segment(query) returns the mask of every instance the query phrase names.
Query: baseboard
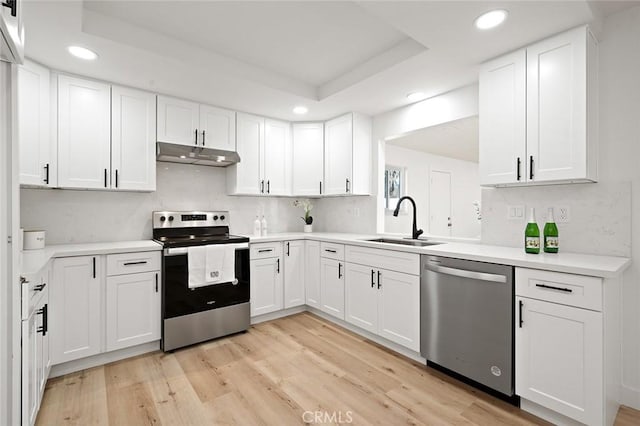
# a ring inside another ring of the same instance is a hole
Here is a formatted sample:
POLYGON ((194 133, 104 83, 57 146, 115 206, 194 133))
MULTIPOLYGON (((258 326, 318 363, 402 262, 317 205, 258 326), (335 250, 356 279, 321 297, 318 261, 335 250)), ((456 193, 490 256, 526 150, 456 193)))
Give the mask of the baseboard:
POLYGON ((113 362, 136 356, 155 351, 160 350, 160 340, 151 342, 127 348, 106 353, 99 354, 85 358, 80 359, 59 364, 52 366, 49 377, 52 378, 103 365, 113 362))
POLYGON ((630 387, 623 385, 621 387, 620 402, 621 404, 634 409, 640 410, 640 390, 630 387))
POLYGON ((522 410, 541 418, 555 425, 570 426, 583 426, 583 424, 563 415, 528 400, 521 398, 520 407, 522 410))
POLYGON ((300 306, 294 307, 287 309, 274 312, 257 316, 251 318, 251 324, 253 325, 293 315, 299 313, 307 311, 307 305, 302 305, 300 306))

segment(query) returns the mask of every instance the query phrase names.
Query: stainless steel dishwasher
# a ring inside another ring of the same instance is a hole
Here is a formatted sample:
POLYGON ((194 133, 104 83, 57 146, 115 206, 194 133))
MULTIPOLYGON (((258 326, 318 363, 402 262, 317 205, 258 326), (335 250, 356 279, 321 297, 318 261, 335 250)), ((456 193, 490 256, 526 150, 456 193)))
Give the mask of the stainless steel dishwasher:
POLYGON ((514 351, 513 347, 514 327, 514 302, 513 267, 503 265, 424 255, 421 258, 421 353, 428 361, 509 397, 514 396, 514 351))

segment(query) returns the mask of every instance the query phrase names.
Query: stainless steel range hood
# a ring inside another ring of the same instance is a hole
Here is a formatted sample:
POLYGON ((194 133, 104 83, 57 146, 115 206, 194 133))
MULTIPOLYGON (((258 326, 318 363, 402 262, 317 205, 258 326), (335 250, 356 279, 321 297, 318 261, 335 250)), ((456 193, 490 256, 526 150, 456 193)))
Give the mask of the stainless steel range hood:
POLYGON ((206 166, 225 167, 240 162, 240 158, 237 152, 221 150, 211 148, 181 145, 161 142, 157 142, 157 161, 202 165, 206 166))

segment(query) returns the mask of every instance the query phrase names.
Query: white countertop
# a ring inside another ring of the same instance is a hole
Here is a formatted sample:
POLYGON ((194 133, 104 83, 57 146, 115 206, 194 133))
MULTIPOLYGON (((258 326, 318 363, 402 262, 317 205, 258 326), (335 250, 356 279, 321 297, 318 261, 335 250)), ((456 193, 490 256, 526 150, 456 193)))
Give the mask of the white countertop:
POLYGON ((305 239, 355 245, 423 254, 457 258, 485 262, 503 264, 515 266, 607 278, 615 277, 621 274, 632 262, 629 258, 609 256, 603 256, 561 252, 556 254, 526 254, 522 248, 505 247, 470 243, 450 242, 445 242, 439 245, 420 247, 365 241, 367 239, 380 238, 380 235, 371 235, 336 233, 285 233, 269 235, 265 237, 251 237, 250 241, 254 243, 305 239))
POLYGON ((88 255, 96 255, 135 252, 152 251, 158 251, 162 249, 162 245, 150 240, 142 240, 140 241, 106 242, 102 243, 67 244, 46 246, 44 249, 34 250, 26 250, 22 252, 22 258, 21 271, 22 275, 37 274, 47 263, 51 258, 66 257, 88 255))

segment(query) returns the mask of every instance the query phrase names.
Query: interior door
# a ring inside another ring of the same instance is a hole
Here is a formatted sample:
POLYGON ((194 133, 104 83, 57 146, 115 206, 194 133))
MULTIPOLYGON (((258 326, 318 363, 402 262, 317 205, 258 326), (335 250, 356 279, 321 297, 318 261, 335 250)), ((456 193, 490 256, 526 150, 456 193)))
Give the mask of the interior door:
POLYGON ((451 173, 449 172, 432 170, 430 174, 429 201, 429 210, 430 214, 429 231, 431 235, 446 236, 450 236, 452 227, 451 204, 451 173))
POLYGON ((200 105, 200 121, 201 141, 202 145, 206 147, 229 151, 236 151, 236 115, 235 111, 228 110, 206 105, 200 105))
POLYGON ((265 186, 264 193, 274 195, 285 195, 290 194, 290 123, 272 120, 267 119, 265 122, 265 131, 263 157, 265 186))

